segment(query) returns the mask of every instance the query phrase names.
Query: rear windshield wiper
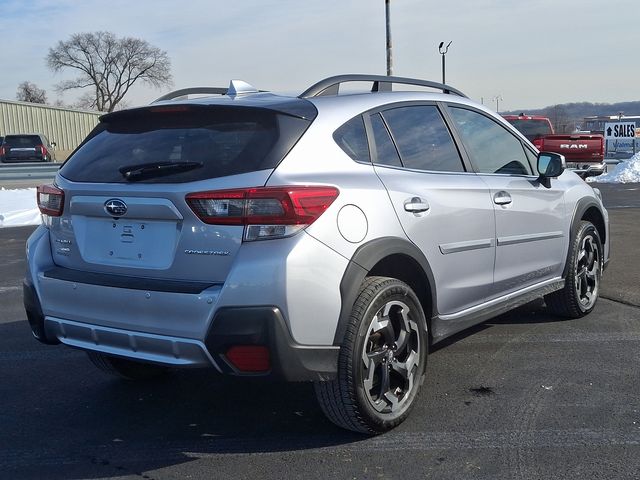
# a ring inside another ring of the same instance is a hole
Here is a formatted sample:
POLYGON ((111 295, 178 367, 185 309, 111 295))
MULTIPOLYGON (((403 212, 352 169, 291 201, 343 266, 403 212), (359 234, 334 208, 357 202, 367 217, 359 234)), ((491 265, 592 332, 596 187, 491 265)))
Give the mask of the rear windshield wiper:
POLYGON ((125 166, 118 169, 124 178, 130 181, 135 181, 140 179, 167 175, 203 167, 203 162, 156 162, 152 163, 149 163, 125 166))

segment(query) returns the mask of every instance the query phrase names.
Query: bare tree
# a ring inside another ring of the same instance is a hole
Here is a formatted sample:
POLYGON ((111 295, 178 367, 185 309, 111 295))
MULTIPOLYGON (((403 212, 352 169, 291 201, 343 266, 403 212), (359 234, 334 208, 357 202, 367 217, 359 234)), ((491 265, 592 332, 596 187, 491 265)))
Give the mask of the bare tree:
POLYGON ((55 47, 50 49, 46 59, 48 67, 55 73, 68 69, 80 74, 74 79, 61 82, 57 87, 62 92, 74 89, 91 89, 82 98, 82 102, 86 107, 111 112, 119 105, 133 84, 140 81, 156 88, 171 85, 172 81, 170 60, 166 52, 140 39, 129 37, 117 38, 112 32, 101 32, 73 34, 68 41, 60 41, 55 47))
POLYGON ((27 81, 23 81, 18 87, 16 95, 16 99, 19 101, 34 103, 44 104, 47 102, 46 91, 37 87, 34 83, 27 81))

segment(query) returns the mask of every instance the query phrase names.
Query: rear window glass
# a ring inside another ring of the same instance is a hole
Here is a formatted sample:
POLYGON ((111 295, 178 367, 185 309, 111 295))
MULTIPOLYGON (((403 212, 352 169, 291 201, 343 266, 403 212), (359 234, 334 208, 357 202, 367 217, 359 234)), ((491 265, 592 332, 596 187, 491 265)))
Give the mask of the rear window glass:
POLYGON ((42 145, 41 139, 36 135, 6 135, 4 142, 6 146, 18 148, 22 147, 25 148, 29 148, 37 146, 42 145))
POLYGON ((528 139, 533 140, 539 137, 552 134, 552 131, 548 121, 544 120, 525 120, 515 119, 513 120, 506 120, 510 123, 528 139))
POLYGON ((310 121, 268 110, 250 107, 214 107, 162 109, 158 107, 136 111, 121 112, 106 118, 96 128, 63 166, 60 171, 61 175, 73 181, 87 182, 116 183, 135 181, 139 183, 181 183, 244 173, 273 168, 280 162, 308 127, 310 121), (123 172, 134 171, 139 168, 144 174, 127 177, 123 172), (159 164, 162 168, 154 169, 159 164))

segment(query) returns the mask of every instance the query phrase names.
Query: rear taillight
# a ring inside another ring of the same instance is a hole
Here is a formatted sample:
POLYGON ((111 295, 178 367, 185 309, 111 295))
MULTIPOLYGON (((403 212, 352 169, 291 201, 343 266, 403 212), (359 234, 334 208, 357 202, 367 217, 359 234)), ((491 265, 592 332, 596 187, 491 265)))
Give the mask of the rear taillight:
POLYGON ((339 195, 338 188, 327 186, 292 186, 290 187, 260 187, 245 189, 200 192, 187 195, 186 201, 199 219, 208 224, 219 225, 240 225, 245 226, 244 240, 252 240, 287 237, 314 223, 339 195))
POLYGON ((6 155, 5 154, 5 148, 6 147, 2 146, 0 148, 0 156, 6 155))
POLYGON ((544 139, 542 138, 535 138, 532 143, 539 151, 542 151, 543 149, 544 143, 544 139))
POLYGON ((37 188, 37 201, 39 210, 42 214, 55 217, 62 215, 64 204, 64 191, 52 185, 42 185, 37 188))
POLYGON ((39 145, 35 147, 35 149, 37 153, 42 155, 43 159, 47 154, 47 150, 45 146, 43 145, 39 145))

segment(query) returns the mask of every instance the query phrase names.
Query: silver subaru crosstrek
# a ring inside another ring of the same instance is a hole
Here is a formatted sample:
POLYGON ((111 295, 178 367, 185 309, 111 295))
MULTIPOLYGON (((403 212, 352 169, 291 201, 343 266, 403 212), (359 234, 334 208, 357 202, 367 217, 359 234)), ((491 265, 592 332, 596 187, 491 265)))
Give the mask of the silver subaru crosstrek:
POLYGON ((171 93, 148 106, 108 113, 59 170, 54 184, 38 188, 38 202, 44 221, 28 240, 24 303, 34 336, 46 344, 62 343, 85 351, 98 368, 131 379, 154 377, 176 367, 212 367, 225 375, 271 376, 291 381, 313 381, 321 408, 336 425, 359 432, 380 433, 400 424, 409 414, 425 376, 429 347, 464 328, 541 297, 555 314, 575 318, 591 313, 598 297, 602 272, 609 259, 609 220, 598 191, 567 170, 561 155, 539 152, 502 118, 447 85, 399 77, 345 75, 322 80, 297 97, 261 92, 243 82, 233 81, 228 89, 187 89, 171 93), (356 82, 364 91, 339 92, 341 85, 356 82))

